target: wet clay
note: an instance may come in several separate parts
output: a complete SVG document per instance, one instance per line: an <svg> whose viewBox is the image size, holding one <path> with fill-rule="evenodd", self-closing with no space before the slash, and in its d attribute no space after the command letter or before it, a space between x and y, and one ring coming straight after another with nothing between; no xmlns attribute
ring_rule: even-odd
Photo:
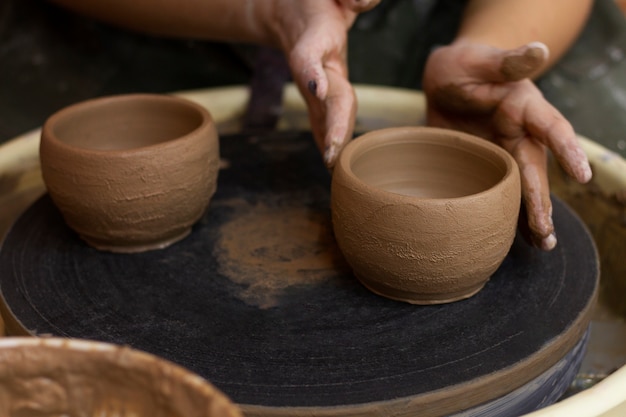
<svg viewBox="0 0 626 417"><path fill-rule="evenodd" d="M349 270L332 236L332 230L329 216L324 212L314 211L302 205L290 205L277 201L272 205L272 196L267 196L264 200L253 204L242 199L233 199L219 202L220 206L225 204L234 211L231 220L220 227L220 237L214 251L219 267L220 274L243 286L243 290L234 295L248 304L263 309L276 307L288 288L305 285L315 285L333 278ZM280 203L280 209L275 208Z"/></svg>
<svg viewBox="0 0 626 417"><path fill-rule="evenodd" d="M20 417L25 416L51 417L58 416L122 416L145 417L241 417L240 412L221 392L201 378L178 366L154 356L128 348L88 341L51 338L4 338L0 342L0 415Z"/></svg>
<svg viewBox="0 0 626 417"><path fill-rule="evenodd" d="M517 55L509 56L503 59L500 69L500 73L504 76L506 80L519 80L530 76L534 72L538 70L545 61L545 51L538 47L530 47L525 51L523 55Z"/></svg>
<svg viewBox="0 0 626 417"><path fill-rule="evenodd" d="M479 291L503 261L513 241L520 205L520 180L517 165L508 153L490 142L470 135L448 130L416 127L387 129L371 132L353 141L341 156L333 175L331 194L333 227L340 248L355 274L369 289L387 297L418 304L445 303L469 297Z"/></svg>
<svg viewBox="0 0 626 417"><path fill-rule="evenodd" d="M183 99L168 96L150 95L126 95L87 101L64 109L49 118L43 127L40 151L43 179L52 198L63 214L65 221L89 244L99 249L120 252L136 252L165 247L185 237L194 223L203 215L216 188L219 165L219 146L216 129L209 113L199 105Z"/></svg>

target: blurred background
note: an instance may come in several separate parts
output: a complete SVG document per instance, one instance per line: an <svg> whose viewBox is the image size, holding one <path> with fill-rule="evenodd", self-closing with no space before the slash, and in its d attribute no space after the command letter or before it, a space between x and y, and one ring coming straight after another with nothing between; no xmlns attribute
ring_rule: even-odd
<svg viewBox="0 0 626 417"><path fill-rule="evenodd" d="M129 92L166 92L250 83L257 71L257 49L249 46L180 39L163 39L131 32L76 15L42 0L0 0L0 143L42 125L47 116L64 106L90 97ZM626 129L626 71L624 57L626 46L626 22L621 7L626 8L626 1L597 0L585 30L568 54L538 82L546 97L567 116L578 132L626 157L626 139L623 133ZM423 64L431 49L452 39L465 2L461 0L384 0L377 8L360 16L350 33L349 62L352 82L419 89Z"/></svg>

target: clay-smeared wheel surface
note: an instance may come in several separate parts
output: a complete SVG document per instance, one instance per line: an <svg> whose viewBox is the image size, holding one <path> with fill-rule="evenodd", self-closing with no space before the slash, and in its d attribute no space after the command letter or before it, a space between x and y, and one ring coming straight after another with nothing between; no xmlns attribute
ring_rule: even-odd
<svg viewBox="0 0 626 417"><path fill-rule="evenodd" d="M358 278L372 291L387 297L416 304L432 304L452 302L472 296L482 288L504 259L515 236L521 196L519 170L513 158L501 148L483 139L457 131L423 127L396 127L369 132L347 144L334 168L331 194L333 227L339 247Z"/></svg>
<svg viewBox="0 0 626 417"><path fill-rule="evenodd" d="M87 242L98 249L119 252L138 252L165 247L187 236L192 226L204 213L215 190L219 163L219 145L216 128L211 116L206 109L190 101L171 96L148 94L132 94L93 99L64 108L50 117L43 126L40 150L42 173L47 189L69 225Z"/></svg>
<svg viewBox="0 0 626 417"><path fill-rule="evenodd" d="M0 283L8 332L26 331L100 340L130 345L176 362L204 376L238 404L247 415L306 415L339 416L351 413L372 416L380 414L434 416L448 415L500 398L546 373L580 342L587 327L597 288L598 268L594 245L582 223L561 201L555 200L554 218L560 245L551 253L540 252L517 238L506 258L483 290L470 299L445 305L416 306L377 296L361 285L343 259L335 243L330 222L330 177L309 134L276 134L265 136L228 136L221 141L224 169L210 210L187 238L161 251L129 255L105 253L86 246L66 225L47 196L33 205L14 225L0 251ZM524 403L526 413L539 405L539 395Z"/></svg>

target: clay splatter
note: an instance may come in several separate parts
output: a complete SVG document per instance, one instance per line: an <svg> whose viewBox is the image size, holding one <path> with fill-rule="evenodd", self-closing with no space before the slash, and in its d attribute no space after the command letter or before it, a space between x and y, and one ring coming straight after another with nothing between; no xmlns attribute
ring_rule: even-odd
<svg viewBox="0 0 626 417"><path fill-rule="evenodd" d="M258 202L253 204L241 199L234 199L220 202L235 210L232 220L224 224L220 229L220 236L215 251L220 273L244 287L237 297L248 304L264 309L277 306L286 289L290 287L315 284L332 278L348 268L334 241L329 212L320 211L301 205L276 205L269 201Z"/></svg>

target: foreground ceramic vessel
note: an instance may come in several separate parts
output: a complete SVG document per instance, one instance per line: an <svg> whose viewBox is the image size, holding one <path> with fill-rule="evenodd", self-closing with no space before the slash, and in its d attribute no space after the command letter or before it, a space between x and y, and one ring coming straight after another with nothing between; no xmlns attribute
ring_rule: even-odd
<svg viewBox="0 0 626 417"><path fill-rule="evenodd" d="M191 101L171 96L139 94L106 97L82 102L63 109L51 116L43 126L40 148L40 155L43 178L50 195L62 213L67 224L89 244L99 249L117 252L136 252L165 247L185 237L190 231L193 224L203 215L216 188L219 162L219 144L215 124L207 110Z"/></svg>
<svg viewBox="0 0 626 417"><path fill-rule="evenodd" d="M503 261L514 239L520 204L520 179L517 165L511 156L501 148L485 140L456 131L422 127L384 129L367 133L349 143L342 152L333 172L331 195L333 228L339 247L359 280L372 291L386 297L417 304L432 304L450 302L472 296L480 290Z"/></svg>
<svg viewBox="0 0 626 417"><path fill-rule="evenodd" d="M0 416L68 416L205 417L241 417L240 411L224 394L202 378L170 362L149 354L125 347L84 340L53 338L0 338Z"/></svg>

